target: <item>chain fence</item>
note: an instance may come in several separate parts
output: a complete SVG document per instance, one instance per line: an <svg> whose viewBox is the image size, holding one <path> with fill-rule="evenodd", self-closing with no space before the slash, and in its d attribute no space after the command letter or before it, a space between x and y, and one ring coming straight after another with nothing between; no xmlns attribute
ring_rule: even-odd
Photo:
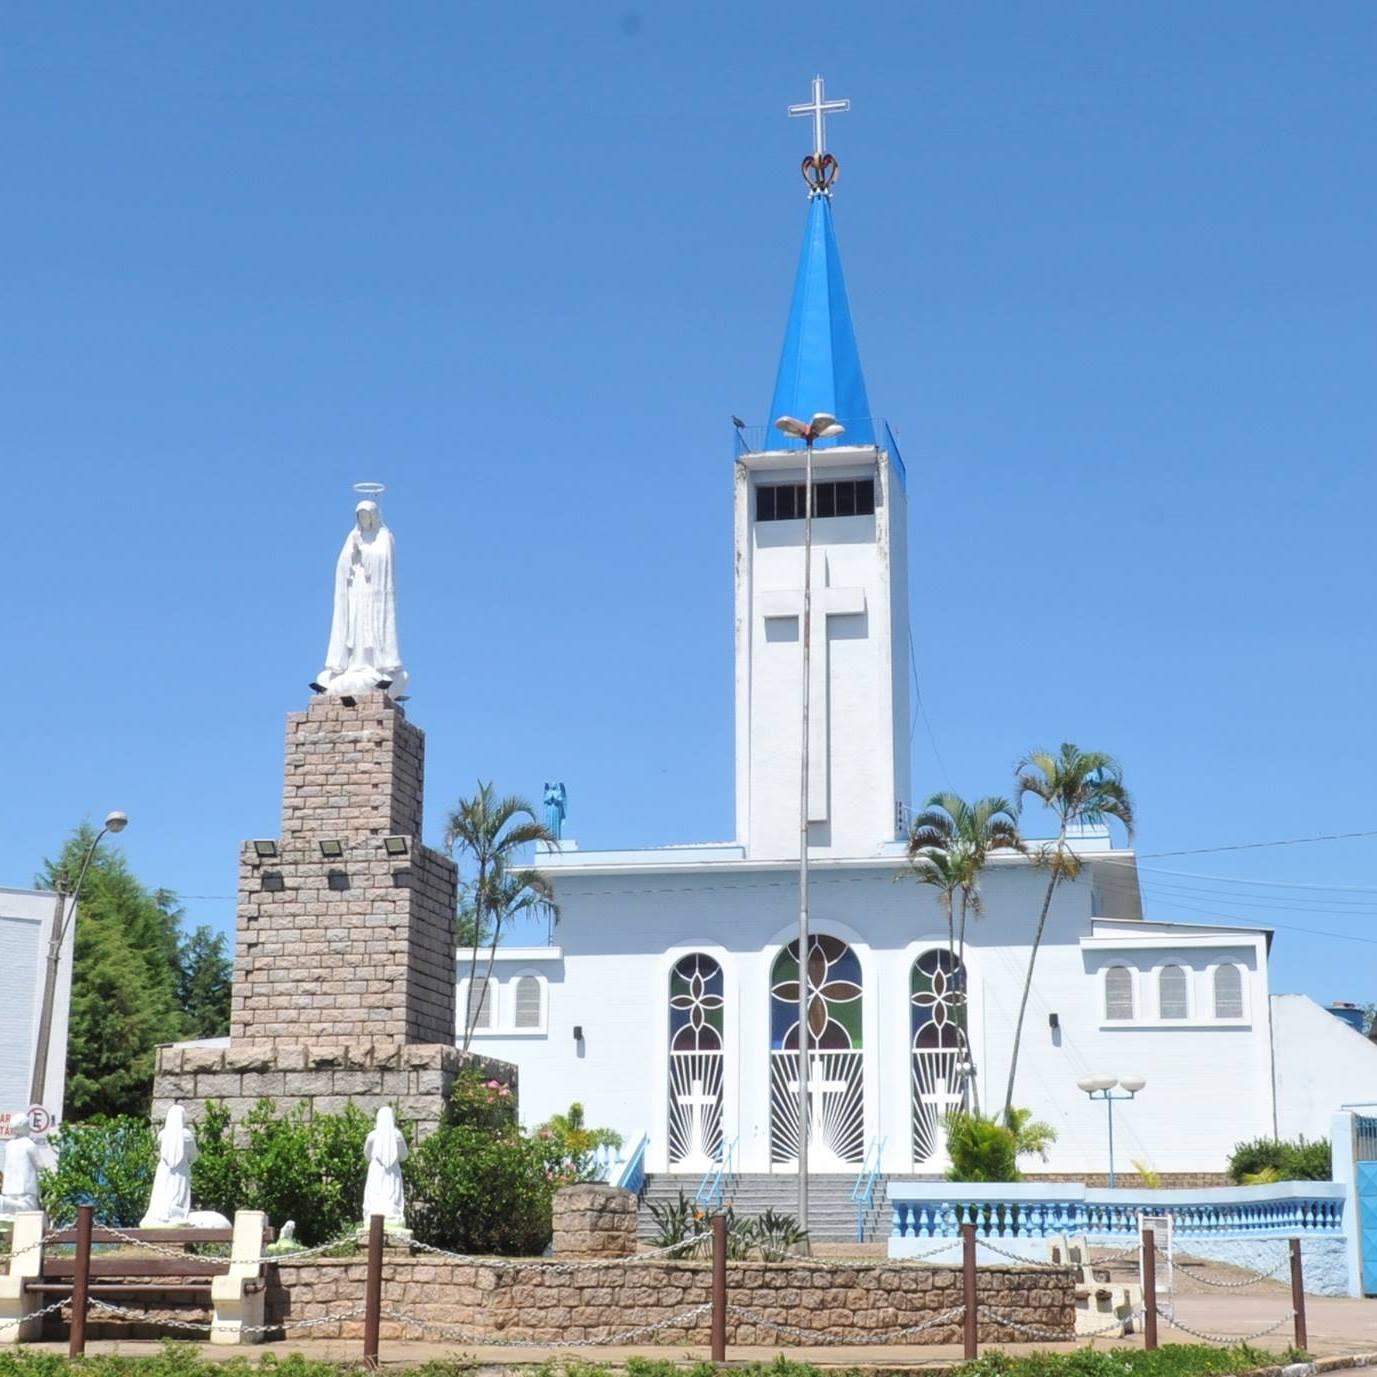
<svg viewBox="0 0 1377 1377"><path fill-rule="evenodd" d="M922 1343L920 1335L955 1325L965 1331L967 1307L960 1303L907 1325L851 1334L790 1323L732 1303L715 1291L721 1310L708 1300L656 1321L591 1338L558 1341L485 1333L470 1325L447 1323L379 1306L370 1314L365 1302L307 1319L280 1318L264 1324L181 1319L87 1295L88 1311L157 1325L173 1331L206 1335L218 1331L265 1337L311 1332L361 1320L377 1335L376 1323L383 1318L416 1332L474 1346L555 1349L635 1344L716 1316L721 1324L729 1317L798 1344L825 1347ZM1246 1333L1219 1333L1179 1318L1173 1286L1176 1276L1216 1292L1235 1292L1277 1279L1291 1261L1287 1247L1270 1267L1257 1267L1257 1243L1240 1244L1236 1259L1156 1251L1154 1273L1170 1262L1154 1315L1168 1326L1201 1341L1221 1345L1248 1344L1295 1324L1298 1336L1304 1331L1303 1294L1294 1295L1293 1306L1271 1323ZM713 1240L710 1231L698 1231L673 1243L624 1256L564 1262L544 1258L508 1259L462 1253L400 1235L384 1235L386 1248L510 1274L537 1269L548 1275L574 1277L694 1254ZM1065 1343L1121 1334L1139 1328L1149 1312L1135 1283L1125 1290L1123 1309L1097 1328L1072 1331L1027 1322L984 1302L977 1305L975 1315L1027 1341ZM1142 1262L1139 1247L1100 1251L1081 1266L1025 1256L988 1238L973 1237L974 1250L1036 1273L1078 1271L1081 1300L1096 1286L1124 1284L1098 1281L1093 1270L1115 1260ZM942 1255L955 1264L954 1250L966 1247L962 1238L934 1240L931 1249L903 1258L786 1258L791 1265L834 1269L907 1270ZM209 1257L218 1264L261 1267L360 1247L366 1236L358 1229L312 1247L267 1249L252 1257ZM101 1244L116 1242L136 1250L185 1261L189 1245L173 1246L139 1237L136 1232L102 1225L96 1232ZM1255 1264L1238 1277L1221 1277L1185 1270L1181 1264L1240 1268L1245 1261ZM24 1316L30 1322L71 1308L70 1293ZM40 1239L8 1256L11 1260L55 1243L63 1231L51 1230ZM381 1254L376 1252L368 1266L376 1270ZM1226 1255L1228 1240L1217 1241Z"/></svg>
<svg viewBox="0 0 1377 1377"><path fill-rule="evenodd" d="M1293 1322L1297 1313L1293 1310L1289 1310L1275 1322L1265 1327L1246 1334L1220 1334L1207 1332L1188 1325L1178 1319L1173 1312L1158 1306L1157 1316L1172 1327L1203 1341L1229 1346L1247 1343L1259 1338L1275 1333Z"/></svg>

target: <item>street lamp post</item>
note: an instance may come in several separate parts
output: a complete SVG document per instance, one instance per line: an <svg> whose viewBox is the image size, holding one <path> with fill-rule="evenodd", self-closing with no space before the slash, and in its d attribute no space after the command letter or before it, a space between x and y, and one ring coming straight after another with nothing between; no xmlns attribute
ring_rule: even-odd
<svg viewBox="0 0 1377 1377"><path fill-rule="evenodd" d="M815 413L809 423L785 415L774 421L777 429L805 442L804 563L801 622L802 666L802 729L801 752L798 973L798 1226L808 1229L808 1183L807 1174L809 1111L808 1066L810 983L809 972L809 881L808 858L810 681L811 647L811 556L813 509L813 451L816 440L843 434L844 427L829 413Z"/></svg>
<svg viewBox="0 0 1377 1377"><path fill-rule="evenodd" d="M129 819L123 811L112 811L86 853L74 890L69 894L65 891L62 876L58 877L55 900L56 904L48 952L39 1028L30 1093L30 1104L41 1104L43 1100L47 1069L53 1012L62 945L74 916L86 875L99 843L107 833L116 834L124 830Z"/></svg>
<svg viewBox="0 0 1377 1377"><path fill-rule="evenodd" d="M1078 1088L1085 1092L1091 1100L1101 1099L1106 1103L1108 1120L1109 1186L1114 1189L1116 1183L1114 1160L1113 1113L1113 1102L1132 1100L1145 1085L1145 1077L1137 1074L1116 1076L1104 1074L1097 1074L1077 1081ZM1115 1096L1112 1089L1117 1085L1127 1093Z"/></svg>

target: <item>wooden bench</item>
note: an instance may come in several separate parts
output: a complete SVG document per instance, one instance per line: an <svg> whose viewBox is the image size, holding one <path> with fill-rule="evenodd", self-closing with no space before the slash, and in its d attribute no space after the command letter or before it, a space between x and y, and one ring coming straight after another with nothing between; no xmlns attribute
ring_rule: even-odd
<svg viewBox="0 0 1377 1377"><path fill-rule="evenodd" d="M262 1212L239 1211L231 1228L174 1228L121 1230L117 1233L79 1221L78 1226L45 1236L45 1218L41 1212L16 1217L11 1275L0 1279L0 1342L36 1339L41 1318L36 1313L59 1299L72 1298L71 1350L74 1356L83 1352L88 1298L120 1303L122 1299L159 1296L203 1300L212 1311L209 1339L214 1344L261 1342L266 1282L264 1264L259 1260L273 1235ZM131 1246L131 1239L165 1248L207 1244L229 1244L228 1258L190 1254L123 1257L91 1254L92 1244ZM45 1256L46 1246L75 1245L74 1257Z"/></svg>

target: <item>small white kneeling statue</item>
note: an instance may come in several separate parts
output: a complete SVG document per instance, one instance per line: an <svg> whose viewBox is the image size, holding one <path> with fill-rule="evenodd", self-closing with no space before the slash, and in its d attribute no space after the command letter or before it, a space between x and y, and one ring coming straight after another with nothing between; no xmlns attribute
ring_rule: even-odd
<svg viewBox="0 0 1377 1377"><path fill-rule="evenodd" d="M374 1129L366 1136L364 1150L369 1162L363 1201L363 1222L367 1227L373 1215L382 1215L387 1227L405 1228L404 1196L401 1163L408 1154L407 1143L396 1126L393 1110L389 1107L381 1107L377 1112Z"/></svg>
<svg viewBox="0 0 1377 1377"><path fill-rule="evenodd" d="M185 1126L185 1113L180 1105L173 1105L158 1136L159 1154L149 1205L140 1228L177 1226L191 1223L190 1167L198 1153L193 1134Z"/></svg>
<svg viewBox="0 0 1377 1377"><path fill-rule="evenodd" d="M3 1160L3 1176L0 1180L0 1218L10 1218L22 1211L34 1211L40 1208L39 1176L40 1172L39 1148L30 1135L30 1121L27 1114L18 1114L11 1121L11 1138L5 1146Z"/></svg>
<svg viewBox="0 0 1377 1377"><path fill-rule="evenodd" d="M405 695L408 677L401 660L396 626L395 547L391 531L383 524L377 502L365 499L356 506L356 527L348 534L336 563L332 625L325 665L311 686L318 691L345 698L383 688L395 700Z"/></svg>

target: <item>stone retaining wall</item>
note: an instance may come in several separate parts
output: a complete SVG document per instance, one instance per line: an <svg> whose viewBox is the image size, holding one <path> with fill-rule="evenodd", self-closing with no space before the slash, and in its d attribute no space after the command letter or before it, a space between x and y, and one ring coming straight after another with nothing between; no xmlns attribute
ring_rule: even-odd
<svg viewBox="0 0 1377 1377"><path fill-rule="evenodd" d="M710 1265L706 1262L629 1261L594 1270L564 1273L552 1262L535 1261L513 1268L406 1254L390 1250L384 1264L383 1307L433 1324L459 1327L476 1342L526 1340L541 1345L604 1338L632 1328L653 1325L710 1300ZM728 1302L768 1320L826 1330L838 1343L863 1341L870 1335L915 1324L961 1303L960 1268L864 1263L842 1266L822 1260L815 1263L728 1263ZM366 1265L357 1259L315 1259L277 1264L269 1283L268 1320L274 1322L321 1318L363 1305ZM982 1266L979 1273L979 1300L1015 1321L1073 1337L1075 1274L1071 1271ZM793 1346L807 1342L729 1312L728 1342ZM645 1335L637 1343L706 1345L710 1337L706 1312L693 1323ZM960 1342L960 1318L903 1340L917 1345ZM361 1338L362 1317L311 1329L313 1338ZM1010 1327L981 1318L981 1342L1014 1342L1026 1337ZM383 1319L383 1338L420 1339L426 1336L419 1326Z"/></svg>

